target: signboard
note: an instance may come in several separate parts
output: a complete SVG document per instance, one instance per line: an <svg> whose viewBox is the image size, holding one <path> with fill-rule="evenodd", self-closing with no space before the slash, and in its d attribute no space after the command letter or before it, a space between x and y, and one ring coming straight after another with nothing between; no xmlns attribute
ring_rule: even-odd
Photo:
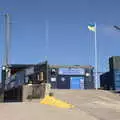
<svg viewBox="0 0 120 120"><path fill-rule="evenodd" d="M51 82L56 82L56 78L51 78Z"/></svg>
<svg viewBox="0 0 120 120"><path fill-rule="evenodd" d="M85 74L85 70L82 68L59 68L58 74L61 75L84 75Z"/></svg>

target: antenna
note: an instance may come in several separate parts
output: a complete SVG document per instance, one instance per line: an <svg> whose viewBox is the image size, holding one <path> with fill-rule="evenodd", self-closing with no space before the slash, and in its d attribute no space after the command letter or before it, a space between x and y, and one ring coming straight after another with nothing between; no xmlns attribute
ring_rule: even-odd
<svg viewBox="0 0 120 120"><path fill-rule="evenodd" d="M49 42L48 35L48 28L49 30L48 25L48 20L46 20L45 23L45 53L46 67L46 79L48 84L48 46Z"/></svg>
<svg viewBox="0 0 120 120"><path fill-rule="evenodd" d="M48 24L48 20L46 20L45 23L45 60L49 59L48 58L48 43L49 45L48 32L49 32L48 29L49 31Z"/></svg>

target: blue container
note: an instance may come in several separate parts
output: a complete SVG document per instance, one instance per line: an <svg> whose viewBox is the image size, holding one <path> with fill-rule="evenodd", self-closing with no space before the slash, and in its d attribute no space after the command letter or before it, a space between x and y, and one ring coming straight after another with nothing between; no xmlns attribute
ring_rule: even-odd
<svg viewBox="0 0 120 120"><path fill-rule="evenodd" d="M120 69L116 69L115 71L114 69L114 89L118 91L120 91Z"/></svg>
<svg viewBox="0 0 120 120"><path fill-rule="evenodd" d="M120 86L115 86L115 90L118 91L120 91Z"/></svg>
<svg viewBox="0 0 120 120"><path fill-rule="evenodd" d="M73 89L84 89L84 77L71 77L70 84L70 88Z"/></svg>

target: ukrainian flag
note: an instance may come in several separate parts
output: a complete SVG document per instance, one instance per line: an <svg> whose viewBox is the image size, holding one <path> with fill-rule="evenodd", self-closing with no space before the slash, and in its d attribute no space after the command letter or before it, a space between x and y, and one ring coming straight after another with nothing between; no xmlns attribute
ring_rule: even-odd
<svg viewBox="0 0 120 120"><path fill-rule="evenodd" d="M96 31L96 27L95 24L89 24L88 27L89 30L95 32Z"/></svg>

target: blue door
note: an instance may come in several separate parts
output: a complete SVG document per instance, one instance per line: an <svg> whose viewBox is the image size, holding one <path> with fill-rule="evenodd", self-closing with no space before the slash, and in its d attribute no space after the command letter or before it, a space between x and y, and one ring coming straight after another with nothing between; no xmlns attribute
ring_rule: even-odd
<svg viewBox="0 0 120 120"><path fill-rule="evenodd" d="M70 88L73 89L80 89L80 77L71 77Z"/></svg>

